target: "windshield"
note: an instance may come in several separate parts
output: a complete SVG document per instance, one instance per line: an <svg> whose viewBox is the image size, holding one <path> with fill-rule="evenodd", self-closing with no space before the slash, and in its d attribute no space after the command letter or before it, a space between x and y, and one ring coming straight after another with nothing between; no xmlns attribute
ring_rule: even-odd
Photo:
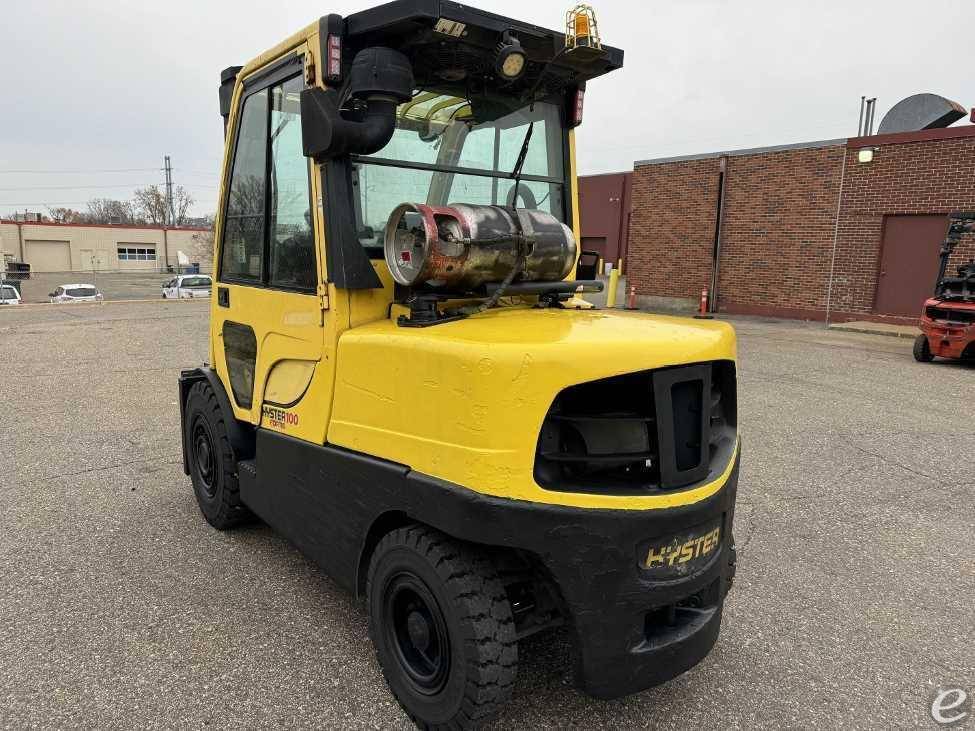
<svg viewBox="0 0 975 731"><path fill-rule="evenodd" d="M211 281L209 277L187 277L182 280L181 288L194 288L198 287L209 288L211 285Z"/></svg>
<svg viewBox="0 0 975 731"><path fill-rule="evenodd" d="M97 294L97 290L92 287L80 287L78 288L70 288L66 289L66 294L72 297L80 298L81 297L93 297Z"/></svg>
<svg viewBox="0 0 975 731"><path fill-rule="evenodd" d="M17 299L18 297L16 290L11 286L2 286L0 289L0 299Z"/></svg>
<svg viewBox="0 0 975 731"><path fill-rule="evenodd" d="M404 202L444 205L455 203L506 205L542 210L565 220L564 187L565 180L564 135L558 108L554 104L540 102L484 124L473 124L470 103L463 99L422 91L397 110L397 127L390 142L380 151L370 156L352 156L355 181L359 191L356 214L360 242L366 247L383 247L383 228L393 209ZM515 202L514 181L510 178L531 121L534 125L523 167L521 183Z"/></svg>

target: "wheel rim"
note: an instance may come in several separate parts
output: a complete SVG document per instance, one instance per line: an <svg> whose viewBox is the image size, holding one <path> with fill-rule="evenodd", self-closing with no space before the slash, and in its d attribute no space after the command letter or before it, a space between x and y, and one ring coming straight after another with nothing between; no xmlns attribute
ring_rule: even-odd
<svg viewBox="0 0 975 731"><path fill-rule="evenodd" d="M401 573L393 577L387 584L384 594L384 627L387 643L391 647L404 675L416 691L424 695L433 695L441 691L446 683L450 668L450 645L445 620L438 604L427 586L415 574Z"/></svg>
<svg viewBox="0 0 975 731"><path fill-rule="evenodd" d="M209 430L206 425L201 419L197 419L194 424L193 435L193 447L197 472L206 497L211 498L215 496L217 487L216 480L216 469L213 444Z"/></svg>

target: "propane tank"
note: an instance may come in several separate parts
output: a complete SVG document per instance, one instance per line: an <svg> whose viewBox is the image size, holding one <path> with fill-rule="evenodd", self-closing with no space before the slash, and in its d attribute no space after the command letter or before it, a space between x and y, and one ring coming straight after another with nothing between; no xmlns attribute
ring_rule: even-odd
<svg viewBox="0 0 975 731"><path fill-rule="evenodd" d="M452 204L444 207L404 202L392 212L386 226L384 248L386 261L394 280L409 287L422 284L459 291L471 291L486 283L502 281L517 264L519 253L518 232L528 241L523 269L514 279L521 282L562 281L571 270L576 258L576 244L570 228L550 214L537 210L515 209L486 205Z"/></svg>

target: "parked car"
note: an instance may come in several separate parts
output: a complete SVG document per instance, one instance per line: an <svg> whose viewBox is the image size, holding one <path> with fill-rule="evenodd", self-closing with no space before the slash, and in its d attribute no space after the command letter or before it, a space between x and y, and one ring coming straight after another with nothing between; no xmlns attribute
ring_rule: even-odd
<svg viewBox="0 0 975 731"><path fill-rule="evenodd" d="M57 287L53 292L49 293L50 303L94 302L104 300L103 294L93 285L80 283L82 284L67 284Z"/></svg>
<svg viewBox="0 0 975 731"><path fill-rule="evenodd" d="M163 299L210 298L212 283L211 277L206 275L179 275L162 285Z"/></svg>
<svg viewBox="0 0 975 731"><path fill-rule="evenodd" d="M3 284L0 287L0 305L6 305L10 304L15 305L21 303L21 297L19 292L13 285Z"/></svg>

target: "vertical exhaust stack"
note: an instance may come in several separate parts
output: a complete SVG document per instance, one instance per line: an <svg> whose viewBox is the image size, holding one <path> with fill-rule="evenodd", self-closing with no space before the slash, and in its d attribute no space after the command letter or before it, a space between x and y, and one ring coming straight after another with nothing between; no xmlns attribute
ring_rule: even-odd
<svg viewBox="0 0 975 731"><path fill-rule="evenodd" d="M878 98L874 97L869 99L862 95L861 97L857 136L861 137L873 135L873 129L876 99Z"/></svg>
<svg viewBox="0 0 975 731"><path fill-rule="evenodd" d="M874 132L875 109L877 98L875 97L868 100L868 117L866 131L865 130L867 136L872 136Z"/></svg>

